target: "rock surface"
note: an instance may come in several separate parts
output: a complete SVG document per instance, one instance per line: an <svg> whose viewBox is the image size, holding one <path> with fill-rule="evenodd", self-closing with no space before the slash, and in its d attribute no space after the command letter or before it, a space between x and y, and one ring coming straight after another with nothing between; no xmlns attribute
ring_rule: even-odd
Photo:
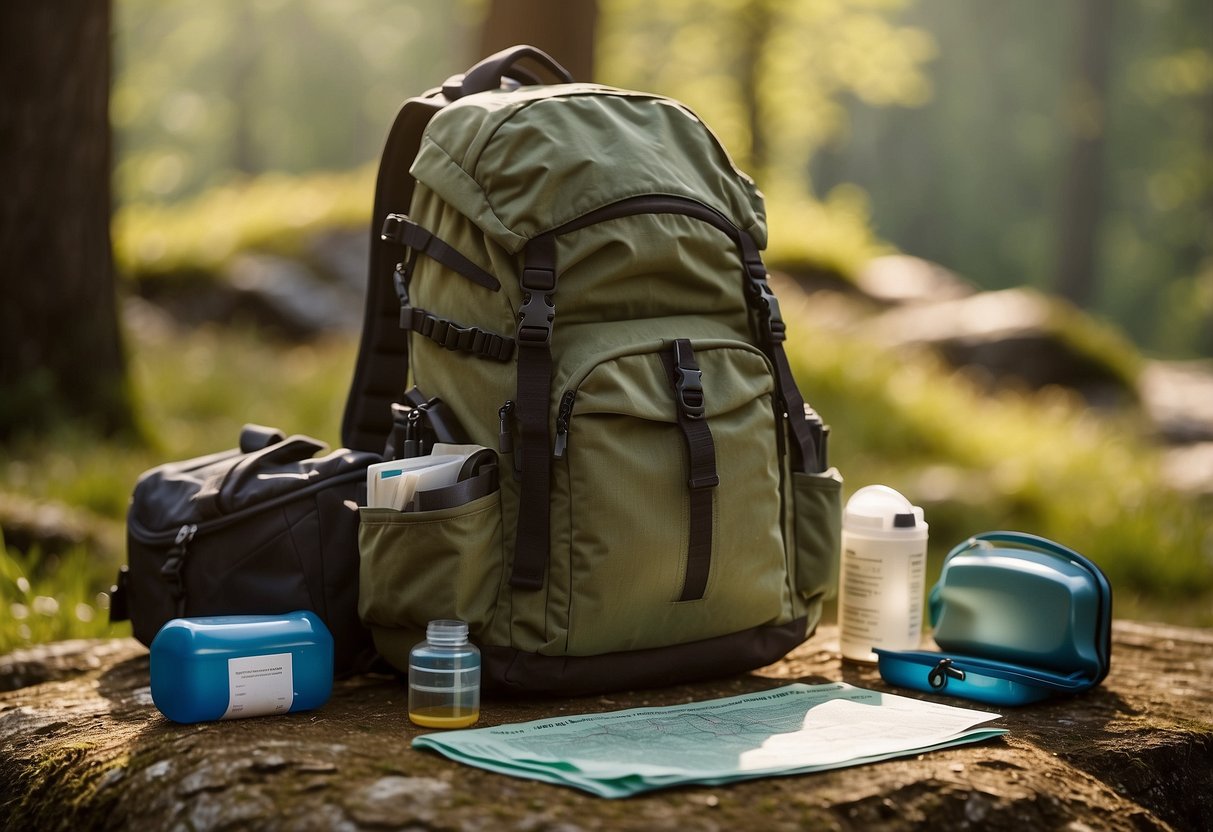
<svg viewBox="0 0 1213 832"><path fill-rule="evenodd" d="M165 721L150 703L146 651L134 641L77 642L45 648L53 672L31 673L37 650L0 658L0 679L48 680L0 695L0 826L6 829L212 829L355 830L389 828L461 830L576 830L1009 829L1213 829L1213 632L1120 622L1114 626L1113 668L1103 687L1079 697L1005 711L1006 738L882 763L810 775L766 779L723 787L682 788L620 801L605 801L573 790L489 773L408 748L419 731L406 720L404 689L391 677L362 677L338 683L328 705L313 713L187 726ZM481 725L645 705L674 704L757 690L796 680L812 683L841 679L862 686L886 690L873 670L839 663L836 629L826 628L783 661L752 674L697 685L573 700L489 700Z"/></svg>

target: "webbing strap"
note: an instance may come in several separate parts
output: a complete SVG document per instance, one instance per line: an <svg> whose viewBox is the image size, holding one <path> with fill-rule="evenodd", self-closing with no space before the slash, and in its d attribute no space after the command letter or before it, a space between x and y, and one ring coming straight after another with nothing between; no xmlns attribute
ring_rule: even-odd
<svg viewBox="0 0 1213 832"><path fill-rule="evenodd" d="M521 448L514 453L522 464L516 541L510 584L513 588L534 590L542 587L550 550L549 525L550 518L551 454L548 422L552 371L551 342L555 309L553 298L557 281L555 236L548 234L531 239L524 249L522 277L523 303L519 311L516 339L517 353L517 389L515 413L520 430Z"/></svg>
<svg viewBox="0 0 1213 832"><path fill-rule="evenodd" d="M514 350L514 339L473 326L465 326L433 314L419 307L401 306L400 323L401 328L418 334L449 350L467 352L477 356L501 362L509 360Z"/></svg>
<svg viewBox="0 0 1213 832"><path fill-rule="evenodd" d="M416 512L431 511L464 505L498 490L498 466L494 464L483 468L478 474L445 487L417 492L407 510Z"/></svg>
<svg viewBox="0 0 1213 832"><path fill-rule="evenodd" d="M701 372L688 339L676 339L667 367L675 392L677 422L683 435L688 454L689 531L686 570L679 602L703 598L710 572L714 521L714 490L719 483L714 442L707 419Z"/></svg>
<svg viewBox="0 0 1213 832"><path fill-rule="evenodd" d="M424 254L475 283L494 291L500 289L500 283L493 275L483 269L454 248L414 221L404 214L392 213L385 218L380 236L384 242L395 243Z"/></svg>
<svg viewBox="0 0 1213 832"><path fill-rule="evenodd" d="M793 435L792 452L792 469L801 472L817 472L825 469L822 441L823 426L819 418L809 416L805 401L794 378L783 344L786 339L786 326L781 316L778 302L767 281L767 273L757 246L749 235L743 232L739 236L746 279L746 294L751 308L756 315L759 341L775 368L777 389Z"/></svg>
<svg viewBox="0 0 1213 832"><path fill-rule="evenodd" d="M381 453L392 426L390 406L406 387L409 368L408 333L398 327L399 302L394 286L393 275L397 261L394 250L382 242L381 228L389 211L408 209L416 183L409 171L418 150L425 127L434 114L448 102L435 90L423 96L409 99L400 109L387 137L378 172L370 229L370 250L362 336L342 422L342 445L351 449Z"/></svg>

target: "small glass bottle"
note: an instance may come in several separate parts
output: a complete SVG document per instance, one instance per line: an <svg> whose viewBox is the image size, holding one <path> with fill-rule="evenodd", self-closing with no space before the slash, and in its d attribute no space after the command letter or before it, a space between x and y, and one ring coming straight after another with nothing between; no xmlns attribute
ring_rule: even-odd
<svg viewBox="0 0 1213 832"><path fill-rule="evenodd" d="M455 620L435 620L428 623L425 641L416 645L410 652L408 713L410 720L420 726L432 728L463 728L474 724L479 717L481 659L479 649L468 642L468 624Z"/></svg>

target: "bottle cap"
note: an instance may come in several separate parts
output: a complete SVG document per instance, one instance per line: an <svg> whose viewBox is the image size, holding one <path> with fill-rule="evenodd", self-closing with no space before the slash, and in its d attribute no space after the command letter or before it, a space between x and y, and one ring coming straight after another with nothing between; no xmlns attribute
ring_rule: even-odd
<svg viewBox="0 0 1213 832"><path fill-rule="evenodd" d="M871 485L859 489L847 502L843 517L844 528L859 533L880 536L895 536L925 534L928 528L921 508L911 504L909 500L892 488L882 485Z"/></svg>
<svg viewBox="0 0 1213 832"><path fill-rule="evenodd" d="M426 638L429 643L441 645L459 645L467 642L469 630L468 624L458 620L435 620L428 623L426 633Z"/></svg>

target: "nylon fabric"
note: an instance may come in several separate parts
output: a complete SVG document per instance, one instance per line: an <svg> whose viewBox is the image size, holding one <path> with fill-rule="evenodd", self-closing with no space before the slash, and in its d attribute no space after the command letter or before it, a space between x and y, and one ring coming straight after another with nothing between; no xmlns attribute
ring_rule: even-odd
<svg viewBox="0 0 1213 832"><path fill-rule="evenodd" d="M408 520L363 513L363 582L377 647L399 668L427 618L464 617L486 657L487 684L557 692L602 690L756 667L778 658L814 628L837 566L838 483L825 477L806 487L792 469L804 436L784 414L800 398L778 343L755 324L774 295L754 296L766 234L762 196L693 112L666 98L594 85L564 84L477 93L448 104L430 120L410 172L418 180L410 205L393 205L501 284L493 292L422 256L411 273L410 303L461 326L516 337L513 356L501 363L409 335L411 382L458 414L471 442L500 449L499 488L470 524L456 508L414 512ZM704 420L680 418L677 395L663 361L680 339L703 371ZM523 335L541 335L548 311L536 301L554 281L552 327L548 346L525 346ZM524 248L534 263L537 239L551 274L524 274ZM690 488L690 481L708 483L715 468L716 487ZM731 659L712 651L728 644Z"/></svg>
<svg viewBox="0 0 1213 832"><path fill-rule="evenodd" d="M704 200L749 233L761 248L766 244L765 214L754 182L738 171L717 139L690 110L670 99L595 85L575 84L481 93L458 100L437 114L428 128L411 173L475 223L493 242L516 254L530 238L619 199L651 192Z"/></svg>

